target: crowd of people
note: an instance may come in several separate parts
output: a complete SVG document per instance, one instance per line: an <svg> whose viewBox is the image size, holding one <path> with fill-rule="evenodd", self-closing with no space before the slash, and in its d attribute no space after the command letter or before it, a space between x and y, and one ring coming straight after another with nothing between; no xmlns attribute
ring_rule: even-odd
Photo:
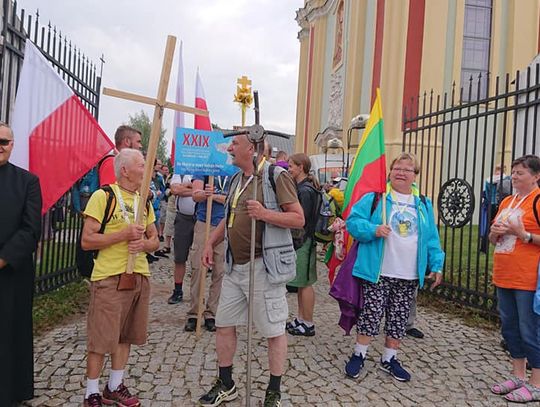
<svg viewBox="0 0 540 407"><path fill-rule="evenodd" d="M201 406L216 406L239 397L233 374L233 364L238 340L237 327L247 325L249 301L253 307L253 320L256 330L267 340L269 374L264 406L281 406L281 383L287 357L287 335L310 337L315 335L315 289L318 278L316 228L321 215L320 204L324 190L340 205L344 204L340 178L322 187L312 172L309 156L301 153L272 157L270 146L252 143L245 135L235 136L227 150L239 171L232 176L214 177L213 186L207 177L169 174L169 167L156 160L149 202L141 202L138 192L142 185L145 162L139 130L121 125L115 135L116 153L104 158L96 171L98 178L79 185L81 193L77 208L85 219L81 240L83 249L98 251L90 280L90 300L87 319L87 377L84 407L98 407L103 405L140 406L139 400L124 384L124 372L132 346L146 343L150 294L150 262L171 255L174 266L174 287L168 303L172 305L184 301L184 278L190 270L190 303L183 330L193 332L200 323L208 332L215 332L218 374L213 386L198 399ZM441 284L444 258L431 201L419 193L415 183L421 167L413 154L401 153L390 164L387 193L367 193L355 204L345 223L348 234L358 242L352 277L363 293L363 303L355 317L356 339L351 356L344 366L345 375L354 379L360 377L371 341L378 335L383 317L385 338L379 368L398 381L408 382L412 375L398 359L398 348L406 335L421 339L423 333L414 327L417 292L430 279L432 289ZM537 208L540 197L540 158L528 154L512 162L511 181L514 193L501 200L488 233L494 248L493 282L496 287L503 334L512 360L512 375L491 387L491 391L517 403L540 400L540 293L538 287L540 248L540 222ZM0 378L0 406L33 397L31 311L33 284L32 253L39 241L41 201L38 178L8 162L14 140L10 127L0 122L0 179L7 187L0 200L7 222L0 230L0 310L14 331L0 337L0 362L4 368ZM287 287L296 292L297 310L290 319L287 298ZM99 382L107 355L111 355L111 368L107 383L101 388ZM129 287L124 279L129 253L134 259L134 272ZM208 270L211 277L208 292L202 300L199 286ZM135 215L139 206L144 205L143 224L135 223ZM87 194L93 184L109 185L111 193L104 189ZM253 269L254 295L249 298L249 270ZM533 372L527 378L527 362Z"/></svg>

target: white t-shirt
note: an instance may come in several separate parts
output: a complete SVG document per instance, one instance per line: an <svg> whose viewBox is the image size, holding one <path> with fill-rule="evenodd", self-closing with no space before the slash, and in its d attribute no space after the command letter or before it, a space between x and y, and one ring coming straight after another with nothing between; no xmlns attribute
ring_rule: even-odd
<svg viewBox="0 0 540 407"><path fill-rule="evenodd" d="M407 195L392 191L392 208L389 218L388 224L392 230L391 234L385 239L384 253L381 272L381 276L410 280L418 279L417 265L418 235L418 224L414 198L412 194Z"/></svg>
<svg viewBox="0 0 540 407"><path fill-rule="evenodd" d="M195 207L196 203L193 201L192 197L186 197L176 196L176 207L178 212L184 215L193 215L195 211ZM171 179L170 184L178 184L190 182L192 181L192 175L182 175L174 174Z"/></svg>

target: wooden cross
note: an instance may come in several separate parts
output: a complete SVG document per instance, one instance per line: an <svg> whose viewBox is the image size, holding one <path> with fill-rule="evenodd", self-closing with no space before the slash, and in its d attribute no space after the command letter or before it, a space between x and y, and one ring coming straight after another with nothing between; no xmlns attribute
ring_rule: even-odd
<svg viewBox="0 0 540 407"><path fill-rule="evenodd" d="M146 158L144 175L140 191L141 201L146 203L149 191L159 139L163 114L165 108L171 109L204 116L208 116L208 110L194 108L166 101L166 95L168 88L174 53L176 41L176 37L172 36L168 36L166 46L159 85L157 98L152 98L122 91L104 88L102 94L147 104L155 105L153 120ZM142 204L138 206L135 220L137 224L142 224L144 212L146 205ZM128 259L127 274L132 274L135 262L136 255L130 255Z"/></svg>

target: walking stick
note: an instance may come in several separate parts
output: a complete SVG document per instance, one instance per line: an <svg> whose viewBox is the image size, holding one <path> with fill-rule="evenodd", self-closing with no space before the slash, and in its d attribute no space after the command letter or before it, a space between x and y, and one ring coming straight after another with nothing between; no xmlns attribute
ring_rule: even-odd
<svg viewBox="0 0 540 407"><path fill-rule="evenodd" d="M204 303L204 295L206 283L207 268L201 263L199 269L200 276L199 279L199 298L197 312L196 334L196 338L199 339L201 334L201 328ZM211 221L213 201L213 197L214 196L210 195L206 202L207 208L206 214L205 235L205 242L208 241L210 233L211 227ZM214 176L209 176L209 185L213 190L214 182Z"/></svg>
<svg viewBox="0 0 540 407"><path fill-rule="evenodd" d="M249 281L248 308L247 344L246 375L247 375L246 392L246 406L250 407L251 393L251 371L252 349L253 302L254 292L255 253L256 225L256 219L252 217L251 222L250 260ZM258 174L259 170L258 165L258 156L259 146L264 140L264 129L260 138L261 139L255 141L253 164L254 177L253 182L253 192L252 199L257 201ZM259 107L258 92L254 91L254 98L255 120L256 125L259 125Z"/></svg>

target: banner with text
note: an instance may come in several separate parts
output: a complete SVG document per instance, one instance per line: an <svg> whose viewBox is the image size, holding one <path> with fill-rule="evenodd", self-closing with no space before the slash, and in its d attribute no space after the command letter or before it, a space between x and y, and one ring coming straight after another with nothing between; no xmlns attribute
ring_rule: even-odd
<svg viewBox="0 0 540 407"><path fill-rule="evenodd" d="M215 176L224 175L222 176L233 175L239 169L232 164L232 160L227 150L231 140L224 137L222 132L216 131L212 131L184 128L177 128L175 136L175 154L174 173L181 175L191 175L202 176L211 175Z"/></svg>

